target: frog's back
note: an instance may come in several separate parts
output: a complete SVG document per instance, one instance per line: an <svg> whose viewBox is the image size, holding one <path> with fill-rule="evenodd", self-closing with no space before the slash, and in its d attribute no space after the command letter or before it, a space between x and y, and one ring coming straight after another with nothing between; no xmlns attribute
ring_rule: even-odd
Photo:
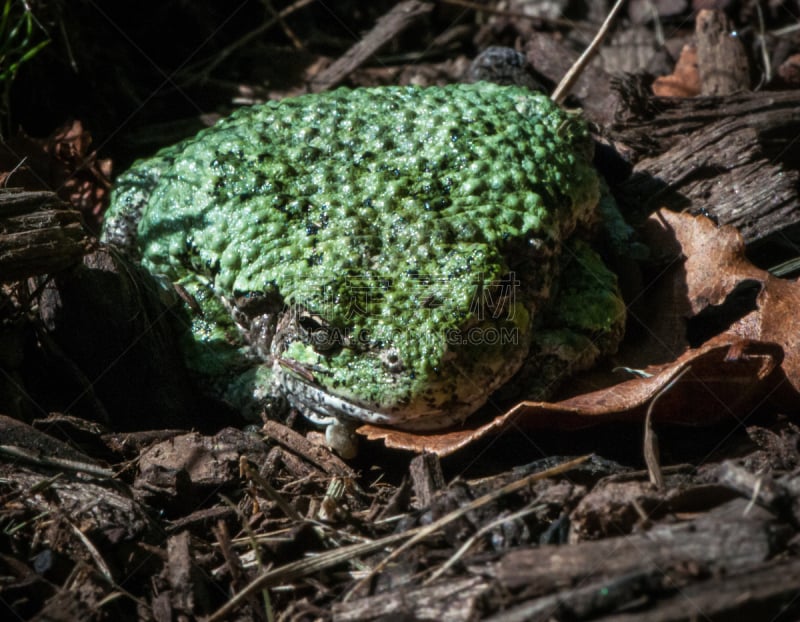
<svg viewBox="0 0 800 622"><path fill-rule="evenodd" d="M592 211L597 199L597 178L589 162L590 140L584 122L554 105L547 97L521 88L483 83L442 87L385 87L338 91L283 100L238 111L215 126L140 163L117 181L106 239L130 244L130 222L137 222L138 245L148 266L174 279L190 270L211 276L220 292L262 291L267 281L277 285L286 299L307 301L319 295L321 287L344 274L369 275L380 269L417 275L479 270L496 279L509 269L501 248L510 240L523 239L541 246L555 245Z"/></svg>

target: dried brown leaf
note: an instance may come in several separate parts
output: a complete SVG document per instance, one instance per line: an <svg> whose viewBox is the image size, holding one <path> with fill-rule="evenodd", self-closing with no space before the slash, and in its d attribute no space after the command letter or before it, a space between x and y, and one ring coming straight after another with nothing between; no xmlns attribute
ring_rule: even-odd
<svg viewBox="0 0 800 622"><path fill-rule="evenodd" d="M652 88L655 95L662 97L693 97L699 94L701 90L701 85L698 68L697 50L695 46L686 44L683 48L672 74L658 77L654 82Z"/></svg>
<svg viewBox="0 0 800 622"><path fill-rule="evenodd" d="M782 368L787 381L780 394L782 404L797 407L800 388L800 316L797 312L800 307L800 282L778 278L750 263L745 254L745 245L742 237L734 227L728 226L717 227L713 222L703 216L691 216L662 210L649 219L643 233L651 248L664 247L671 242L685 258L682 275L676 274L674 278L684 279L685 289L684 299L688 305L688 316L696 316L711 306L718 307L724 305L734 291L744 285L758 289L754 299L756 308L735 321L726 329L726 334L780 345L784 353ZM673 281L671 287L675 290L677 284Z"/></svg>
<svg viewBox="0 0 800 622"><path fill-rule="evenodd" d="M382 439L388 447L416 451L425 451L448 455L489 434L498 432L512 426L535 428L576 429L603 422L620 421L643 421L649 404L655 395L689 366L689 372L660 397L654 408L654 419L661 422L692 424L709 424L750 409L761 399L768 379L781 361L782 353L779 346L728 337L687 352L675 362L661 367L651 378L637 378L606 388L557 402L523 402L486 424L472 429L465 428L441 433L420 434L365 425L357 431L371 440Z"/></svg>

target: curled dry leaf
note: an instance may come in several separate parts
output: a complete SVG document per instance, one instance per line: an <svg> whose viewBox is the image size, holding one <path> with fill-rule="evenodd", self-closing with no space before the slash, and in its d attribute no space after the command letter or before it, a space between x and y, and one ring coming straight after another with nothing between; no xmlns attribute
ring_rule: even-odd
<svg viewBox="0 0 800 622"><path fill-rule="evenodd" d="M693 97L698 95L701 90L700 78L698 69L697 48L692 44L687 44L682 49L672 74L658 77L651 86L655 95L662 97Z"/></svg>
<svg viewBox="0 0 800 622"><path fill-rule="evenodd" d="M20 130L12 139L0 145L0 187L19 187L29 190L51 190L82 213L86 222L94 232L98 231L101 215L107 204L110 187L111 161L97 158L96 152L90 149L92 142L90 133L84 129L80 121L74 121L59 128L48 137L41 139L31 137Z"/></svg>
<svg viewBox="0 0 800 622"><path fill-rule="evenodd" d="M782 408L797 409L800 400L800 282L779 278L752 265L746 257L744 241L736 229L729 226L718 227L706 217L681 214L661 210L649 219L642 233L650 247L666 249L670 243L685 259L682 266L674 268L673 287L683 279L685 283L686 317L701 320L708 318L707 327L699 326L700 335L722 322L727 322L723 334L780 345L785 355L781 368L785 378L771 399Z"/></svg>
<svg viewBox="0 0 800 622"><path fill-rule="evenodd" d="M661 211L651 217L642 231L646 241L663 259L658 278L645 294L656 313L631 314L630 321L642 324L641 337L627 340L616 359L627 366L646 369L650 377L632 379L609 386L608 372L594 371L580 379L580 387L601 387L555 402L522 402L492 420L439 433L419 434L364 425L357 431L371 440L382 439L388 447L447 455L487 435L512 427L572 429L610 421L643 421L650 403L657 397L652 414L655 421L695 425L711 424L727 417L746 415L767 401L785 407L800 404L800 352L797 347L800 319L792 310L800 308L800 283L775 278L746 261L742 238L733 227L717 227L707 218ZM690 348L698 334L703 341Z"/></svg>
<svg viewBox="0 0 800 622"><path fill-rule="evenodd" d="M712 423L724 417L748 411L759 402L765 391L767 378L772 376L783 355L778 345L730 338L716 340L698 349L688 351L676 361L662 366L652 377L634 379L609 387L556 402L522 402L484 425L471 429L465 428L439 433L419 434L365 425L357 431L371 440L382 439L388 447L447 455L491 433L495 433L510 427L574 429L603 422L620 421L643 421L651 401L689 366L689 371L662 395L655 404L653 416L657 421L689 424Z"/></svg>

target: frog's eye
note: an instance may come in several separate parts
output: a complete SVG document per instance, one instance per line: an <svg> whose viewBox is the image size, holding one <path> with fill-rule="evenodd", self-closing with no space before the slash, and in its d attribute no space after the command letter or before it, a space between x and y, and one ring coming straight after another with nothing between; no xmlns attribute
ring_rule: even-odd
<svg viewBox="0 0 800 622"><path fill-rule="evenodd" d="M402 360L395 348L389 348L381 353L380 358L384 366L389 372L396 373L403 371L404 367Z"/></svg>
<svg viewBox="0 0 800 622"><path fill-rule="evenodd" d="M305 313L298 318L298 324L303 341L311 345L314 350L319 353L324 354L330 353L333 349L342 345L340 333L329 325L318 315Z"/></svg>

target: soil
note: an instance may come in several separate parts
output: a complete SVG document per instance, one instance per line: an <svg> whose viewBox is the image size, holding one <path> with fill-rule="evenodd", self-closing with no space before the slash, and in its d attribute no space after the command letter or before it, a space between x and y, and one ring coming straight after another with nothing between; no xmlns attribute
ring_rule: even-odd
<svg viewBox="0 0 800 622"><path fill-rule="evenodd" d="M32 40L50 42L18 68L3 100L0 157L0 613L2 620L625 620L794 620L800 618L800 400L791 397L705 421L707 406L682 403L678 426L643 418L582 428L529 430L512 423L445 457L388 449L379 441L364 442L357 458L346 462L328 451L300 415L248 429L237 413L199 393L176 355L174 318L148 274L96 239L113 178L135 159L201 129L237 106L343 85L437 84L484 76L552 90L595 34L611 6L564 0L314 2L310 0L225 3L167 1L134 3L32 2ZM627 217L638 226L658 207L702 215L739 229L752 262L787 279L796 277L800 244L800 8L796 2L628 1L596 57L572 88L565 106L582 107L598 138L596 162ZM494 75L490 46L513 47L524 60L521 75ZM767 344L776 361L800 347L793 331ZM680 316L672 322L688 341L697 323ZM649 287L638 272L628 279L640 293Z"/></svg>

